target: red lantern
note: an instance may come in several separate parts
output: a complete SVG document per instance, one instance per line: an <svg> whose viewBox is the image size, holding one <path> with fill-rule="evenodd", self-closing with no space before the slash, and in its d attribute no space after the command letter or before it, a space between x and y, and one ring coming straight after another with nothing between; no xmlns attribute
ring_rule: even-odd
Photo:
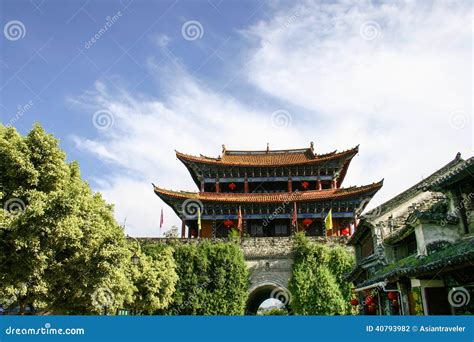
<svg viewBox="0 0 474 342"><path fill-rule="evenodd" d="M392 292L388 292L387 295L388 299L392 300L392 301L397 299L397 293L393 291Z"/></svg>
<svg viewBox="0 0 474 342"><path fill-rule="evenodd" d="M312 224L313 220L309 218L307 218L303 220L302 223L303 225L307 227Z"/></svg>
<svg viewBox="0 0 474 342"><path fill-rule="evenodd" d="M359 303L358 299L354 298L350 300L350 304L354 306L358 305Z"/></svg>
<svg viewBox="0 0 474 342"><path fill-rule="evenodd" d="M302 184L301 184L304 189L307 189L309 187L309 183L307 181L303 181Z"/></svg>
<svg viewBox="0 0 474 342"><path fill-rule="evenodd" d="M228 186L231 191L235 190L237 186L236 185L235 183L230 183Z"/></svg>
<svg viewBox="0 0 474 342"><path fill-rule="evenodd" d="M368 295L365 299L365 304L370 306L370 305L374 303L374 297L370 295Z"/></svg>
<svg viewBox="0 0 474 342"><path fill-rule="evenodd" d="M350 234L350 232L349 228L345 227L347 228L342 229L341 232L342 235L346 236Z"/></svg>
<svg viewBox="0 0 474 342"><path fill-rule="evenodd" d="M224 226L229 229L230 228L234 225L234 222L233 221L228 219L229 220L224 221Z"/></svg>

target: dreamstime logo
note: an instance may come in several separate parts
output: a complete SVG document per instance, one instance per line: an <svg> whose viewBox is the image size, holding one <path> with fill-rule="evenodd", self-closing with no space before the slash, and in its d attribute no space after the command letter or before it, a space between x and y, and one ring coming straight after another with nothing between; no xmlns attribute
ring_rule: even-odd
<svg viewBox="0 0 474 342"><path fill-rule="evenodd" d="M470 192L467 196L463 197L462 201L454 208L454 212L456 212L458 216L459 215L460 215L459 211L464 208L466 209L470 207L473 199L474 197L474 192ZM447 226L448 222L448 218L443 218L440 223L441 227ZM468 215L468 223L470 219L471 212L470 210L466 210L466 214Z"/></svg>
<svg viewBox="0 0 474 342"><path fill-rule="evenodd" d="M21 199L17 198L11 198L4 203L4 210L8 211L11 215L18 215L25 210L26 206L24 202Z"/></svg>
<svg viewBox="0 0 474 342"><path fill-rule="evenodd" d="M381 28L379 24L375 21L365 21L365 22L361 24L359 32L361 37L365 40L370 41L374 40L380 36L381 32Z"/></svg>
<svg viewBox="0 0 474 342"><path fill-rule="evenodd" d="M278 215L285 212L286 205L287 206L288 206L290 202L295 200L297 199L299 194L299 190L297 189L288 196L287 197L281 204L281 205L276 208L268 217L264 218L263 223L262 223L264 227L268 226L269 223L274 220L277 216Z"/></svg>
<svg viewBox="0 0 474 342"><path fill-rule="evenodd" d="M466 127L469 122L469 116L466 111L460 110L455 110L450 113L450 125L455 129L462 129Z"/></svg>
<svg viewBox="0 0 474 342"><path fill-rule="evenodd" d="M96 128L101 130L105 130L113 126L115 119L114 121L114 116L110 111L106 110L98 110L100 111L95 112L93 116L93 124Z"/></svg>
<svg viewBox="0 0 474 342"><path fill-rule="evenodd" d="M100 287L95 290L92 295L92 305L96 307L107 307L112 306L115 302L115 296L113 292L107 287Z"/></svg>
<svg viewBox="0 0 474 342"><path fill-rule="evenodd" d="M101 27L97 33L86 42L85 42L84 46L87 50L88 49L94 44L102 38L108 31L122 16L122 15L121 11L116 12L113 16L108 16L107 15L105 24Z"/></svg>
<svg viewBox="0 0 474 342"><path fill-rule="evenodd" d="M274 111L271 115L271 122L273 127L278 129L279 128L286 128L290 127L292 122L292 118L291 114L287 111L282 109L281 109Z"/></svg>
<svg viewBox="0 0 474 342"><path fill-rule="evenodd" d="M197 217L198 215L198 209L202 214L203 210L203 204L200 200L194 199L188 199L183 202L182 207L182 213L186 219L193 219Z"/></svg>
<svg viewBox="0 0 474 342"><path fill-rule="evenodd" d="M18 105L17 107L17 111L14 117L10 119L9 124L9 125L13 126L18 120L34 106L34 102L31 100L29 102L23 105Z"/></svg>
<svg viewBox="0 0 474 342"><path fill-rule="evenodd" d="M295 12L288 16L287 16L282 25L279 26L276 30L276 34L272 35L266 39L262 40L261 45L262 43L262 48L264 48L274 43L275 37L278 37L286 31L289 27L293 25L300 16L300 12L296 11Z"/></svg>
<svg viewBox="0 0 474 342"><path fill-rule="evenodd" d="M11 41L16 41L25 37L26 33L26 29L24 24L20 21L16 20L12 20L12 21L7 22L4 27L4 34L6 38L7 39Z"/></svg>
<svg viewBox="0 0 474 342"><path fill-rule="evenodd" d="M192 20L184 23L181 29L181 32L184 39L190 41L192 41L203 38L204 30L202 24L198 21Z"/></svg>
<svg viewBox="0 0 474 342"><path fill-rule="evenodd" d="M270 295L270 299L271 298L279 300L282 304L286 306L287 305L290 303L291 297L289 293L287 291L280 287L276 287L278 288L273 289Z"/></svg>
<svg viewBox="0 0 474 342"><path fill-rule="evenodd" d="M195 288L196 291L193 293L185 300L179 304L176 310L176 315L181 315L182 312L187 309L192 302L196 299L198 293L204 291L206 288L211 282L210 280L207 280L203 283L199 283Z"/></svg>
<svg viewBox="0 0 474 342"><path fill-rule="evenodd" d="M463 287L454 287L449 291L448 296L448 301L451 306L457 308L461 307L468 304L470 301L470 295L468 291Z"/></svg>

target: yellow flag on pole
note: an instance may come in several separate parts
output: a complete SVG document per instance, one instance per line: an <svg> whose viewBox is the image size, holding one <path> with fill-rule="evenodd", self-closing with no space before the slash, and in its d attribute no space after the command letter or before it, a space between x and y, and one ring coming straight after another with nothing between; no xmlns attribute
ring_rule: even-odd
<svg viewBox="0 0 474 342"><path fill-rule="evenodd" d="M325 224L326 230L331 230L333 229L332 214L332 208L331 208L328 213L325 219Z"/></svg>
<svg viewBox="0 0 474 342"><path fill-rule="evenodd" d="M197 221L198 227L198 231L202 230L201 229L201 211L199 207L198 208L198 217Z"/></svg>

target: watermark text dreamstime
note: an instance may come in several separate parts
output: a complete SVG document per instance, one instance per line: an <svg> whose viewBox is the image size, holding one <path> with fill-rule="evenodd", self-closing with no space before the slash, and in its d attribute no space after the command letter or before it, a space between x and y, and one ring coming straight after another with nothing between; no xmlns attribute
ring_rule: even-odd
<svg viewBox="0 0 474 342"><path fill-rule="evenodd" d="M17 110L14 116L9 120L8 124L11 126L12 126L24 115L29 111L31 110L34 105L34 102L31 100L25 104L17 106Z"/></svg>
<svg viewBox="0 0 474 342"><path fill-rule="evenodd" d="M85 42L84 46L87 50L88 49L103 37L107 32L122 16L123 15L121 11L118 11L117 13L112 16L110 16L106 17L106 21L103 27L99 29L99 31L87 41Z"/></svg>
<svg viewBox="0 0 474 342"><path fill-rule="evenodd" d="M45 323L44 327L34 328L18 328L10 326L5 329L5 334L8 335L85 335L85 328L52 328L50 323Z"/></svg>
<svg viewBox="0 0 474 342"><path fill-rule="evenodd" d="M263 226L265 227L278 215L282 213L284 213L286 206L287 206L298 197L299 193L297 189L296 191L290 194L281 204L281 205L276 208L269 217L264 219L263 222Z"/></svg>

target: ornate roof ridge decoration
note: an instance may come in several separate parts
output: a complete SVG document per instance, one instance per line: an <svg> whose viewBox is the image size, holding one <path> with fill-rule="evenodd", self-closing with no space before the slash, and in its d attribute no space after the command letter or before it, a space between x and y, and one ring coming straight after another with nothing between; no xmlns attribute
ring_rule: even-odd
<svg viewBox="0 0 474 342"><path fill-rule="evenodd" d="M372 220L381 216L387 213L391 210L395 208L402 203L406 202L409 199L414 197L418 194L425 191L429 190L429 184L439 177L448 173L451 169L464 162L459 152L454 159L436 171L426 178L419 182L387 201L372 209L363 215L362 218L366 217L370 217Z"/></svg>
<svg viewBox="0 0 474 342"><path fill-rule="evenodd" d="M201 158L212 160L215 161L220 161L221 159L221 157L220 156L216 157L211 157L201 154L198 156ZM175 151L178 156L178 154L180 152L177 151Z"/></svg>
<svg viewBox="0 0 474 342"><path fill-rule="evenodd" d="M294 202L313 200L327 200L343 198L358 195L363 195L370 196L375 194L383 185L383 179L382 181L362 186L354 186L347 188L316 190L310 190L302 192L268 193L225 193L203 192L176 191L160 188L154 185L154 191L159 197L182 199L193 199L203 201L207 201L239 203L276 203L289 201Z"/></svg>
<svg viewBox="0 0 474 342"><path fill-rule="evenodd" d="M474 157L470 157L469 159L463 161L452 168L447 172L443 174L438 177L428 185L429 190L435 191L439 191L448 186L454 183L467 176L472 176L474 179ZM459 159L461 158L460 152L458 153Z"/></svg>
<svg viewBox="0 0 474 342"><path fill-rule="evenodd" d="M345 157L349 160L357 154L359 150L359 144L356 147L339 152L337 150L323 154L315 154L312 148L277 150L257 150L253 151L237 150L228 150L223 147L222 155L215 157L209 157L204 155L196 156L180 152L175 150L177 158L183 162L193 162L220 165L247 166L264 166L287 165L299 165L317 163Z"/></svg>
<svg viewBox="0 0 474 342"><path fill-rule="evenodd" d="M291 149L269 150L225 150L223 154L226 155L244 155L248 154L253 155L257 155L278 154L282 154L289 153L287 154L296 153L306 153L312 150L309 148L300 148L296 149Z"/></svg>
<svg viewBox="0 0 474 342"><path fill-rule="evenodd" d="M269 145L269 143L267 143L267 148L264 150L229 150L224 146L226 145L222 145L222 154L225 155L230 155L253 154L260 154L264 155L269 154L294 153L306 153L310 152L313 156L315 156L314 151L314 143L310 141L310 147L299 148L293 149L288 149L270 150Z"/></svg>

